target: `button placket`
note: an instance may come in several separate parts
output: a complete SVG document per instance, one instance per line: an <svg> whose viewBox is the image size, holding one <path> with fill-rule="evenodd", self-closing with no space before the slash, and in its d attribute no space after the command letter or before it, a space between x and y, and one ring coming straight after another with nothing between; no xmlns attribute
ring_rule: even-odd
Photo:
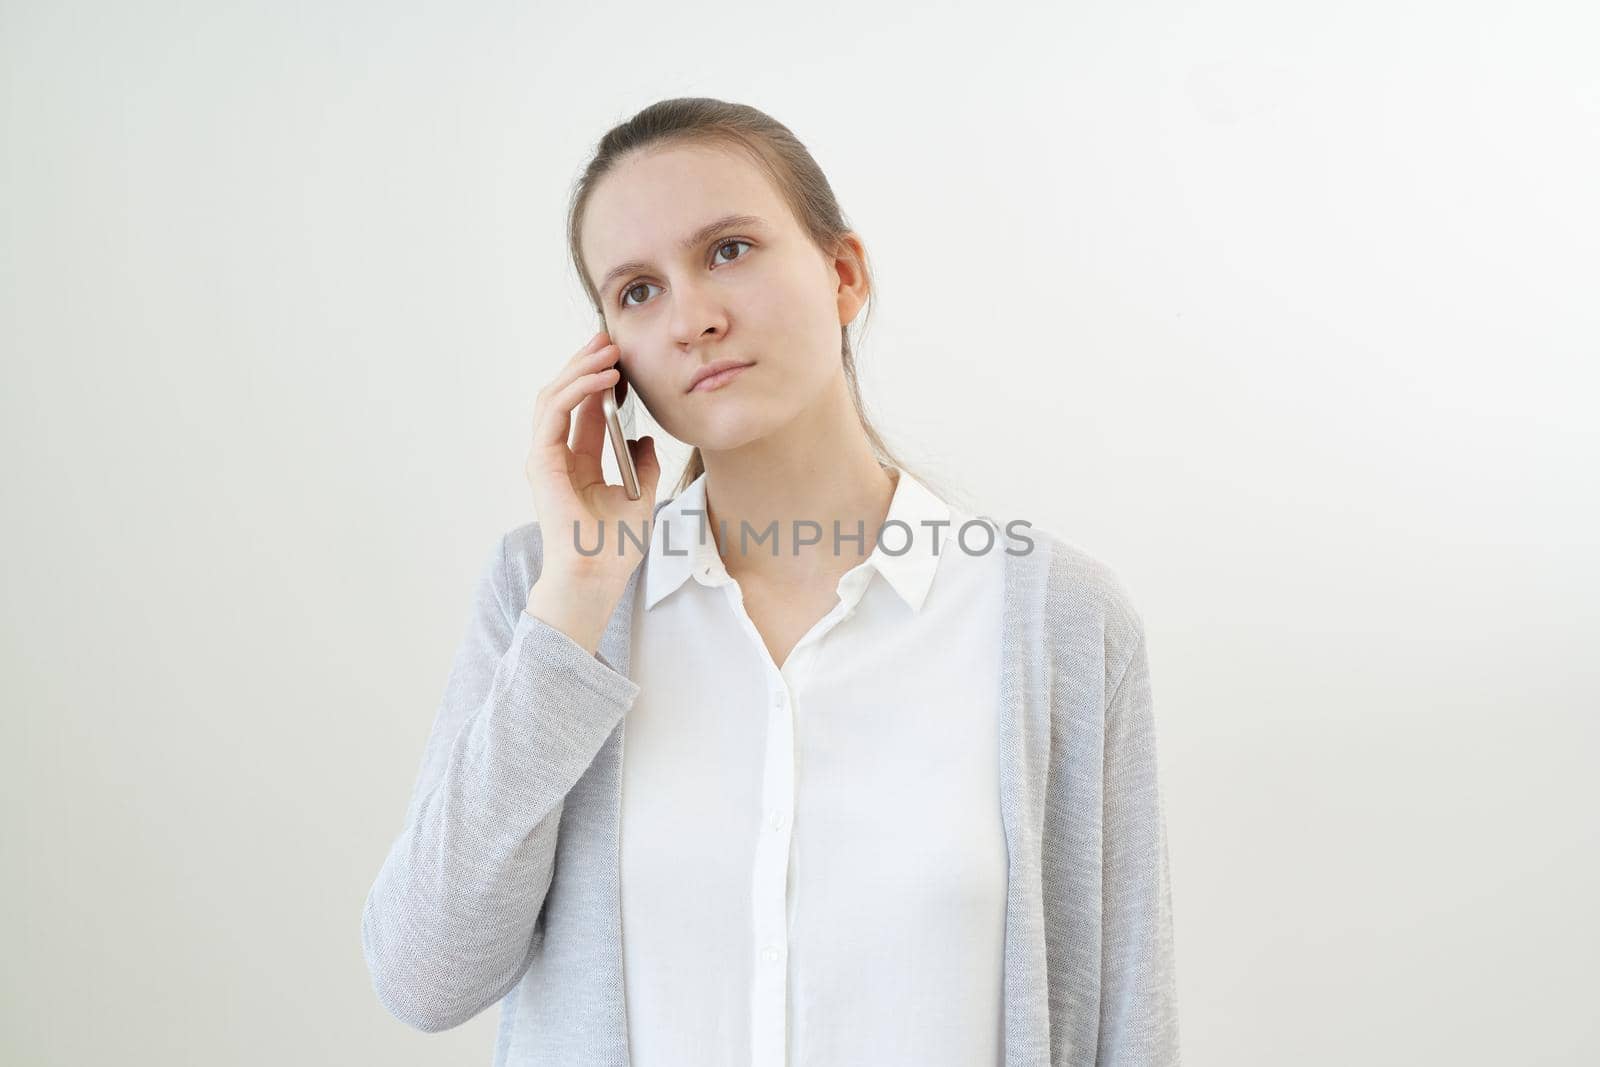
<svg viewBox="0 0 1600 1067"><path fill-rule="evenodd" d="M795 746L793 706L788 679L782 671L774 670L769 691L763 797L765 830L756 842L752 879L753 901L753 937L758 966L752 990L753 1062L782 1064L786 1053L787 1011L787 937L790 846L789 827L795 784Z"/></svg>

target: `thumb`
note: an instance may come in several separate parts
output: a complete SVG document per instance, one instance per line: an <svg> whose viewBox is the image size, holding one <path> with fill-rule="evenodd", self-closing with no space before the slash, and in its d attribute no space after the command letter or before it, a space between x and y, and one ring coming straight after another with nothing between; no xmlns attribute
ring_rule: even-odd
<svg viewBox="0 0 1600 1067"><path fill-rule="evenodd" d="M660 466L653 436L647 435L632 442L634 463L643 490L641 495L653 500L655 491L659 482Z"/></svg>

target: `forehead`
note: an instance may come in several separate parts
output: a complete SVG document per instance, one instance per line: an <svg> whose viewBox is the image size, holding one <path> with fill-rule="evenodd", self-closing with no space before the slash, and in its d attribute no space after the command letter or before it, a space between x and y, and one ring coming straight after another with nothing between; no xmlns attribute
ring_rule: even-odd
<svg viewBox="0 0 1600 1067"><path fill-rule="evenodd" d="M710 146L686 146L656 150L627 159L597 184L590 198L579 234L586 262L597 280L618 263L634 260L660 261L677 256L677 241L703 224L726 214L747 214L761 217L775 230L789 227L793 217L762 169L738 151Z"/></svg>

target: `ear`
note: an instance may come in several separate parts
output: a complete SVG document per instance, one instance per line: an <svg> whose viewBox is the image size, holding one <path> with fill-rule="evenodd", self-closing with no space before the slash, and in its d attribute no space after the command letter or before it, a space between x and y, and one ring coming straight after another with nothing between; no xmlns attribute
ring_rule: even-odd
<svg viewBox="0 0 1600 1067"><path fill-rule="evenodd" d="M836 299L841 325L849 326L866 302L870 289L870 281L866 266L865 248L858 235L853 232L848 232L842 235L832 261L839 282L836 294Z"/></svg>

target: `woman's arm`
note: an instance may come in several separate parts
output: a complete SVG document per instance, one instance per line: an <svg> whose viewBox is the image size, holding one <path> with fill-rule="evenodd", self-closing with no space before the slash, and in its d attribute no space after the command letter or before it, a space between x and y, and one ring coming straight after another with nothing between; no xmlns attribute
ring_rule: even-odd
<svg viewBox="0 0 1600 1067"><path fill-rule="evenodd" d="M1126 665L1107 702L1104 724L1102 914L1100 1021L1096 1067L1172 1067L1180 1062L1168 859L1162 798L1157 777L1157 743L1145 638L1141 627Z"/></svg>
<svg viewBox="0 0 1600 1067"><path fill-rule="evenodd" d="M431 1032L457 1027L503 997L524 975L538 944L536 926L551 881L563 801L632 704L640 687L561 630L524 610L529 590L509 589L503 536L476 582L466 633L453 662L411 796L405 827L393 844L365 902L362 923L363 950L376 992L385 1009L414 1028Z"/></svg>

